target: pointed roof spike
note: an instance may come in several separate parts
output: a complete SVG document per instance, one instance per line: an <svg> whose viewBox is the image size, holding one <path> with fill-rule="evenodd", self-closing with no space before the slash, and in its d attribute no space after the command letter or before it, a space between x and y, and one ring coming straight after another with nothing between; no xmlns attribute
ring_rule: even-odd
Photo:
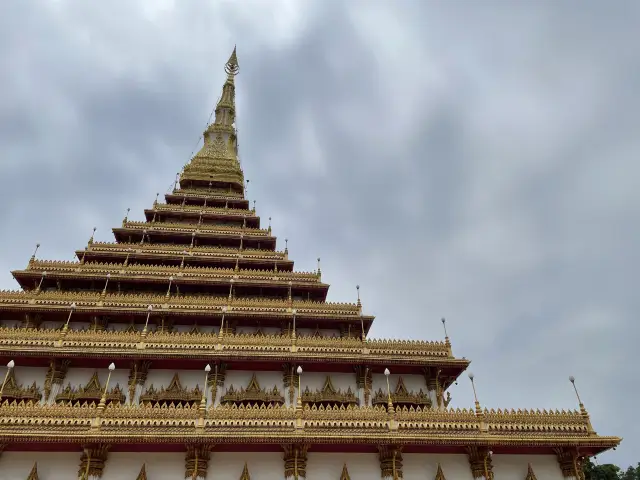
<svg viewBox="0 0 640 480"><path fill-rule="evenodd" d="M436 473L435 480L446 480L440 463L438 463L437 471Z"/></svg>
<svg viewBox="0 0 640 480"><path fill-rule="evenodd" d="M37 468L37 462L35 462L32 468L28 477L27 476L27 480L39 480L39 478Z"/></svg>
<svg viewBox="0 0 640 480"><path fill-rule="evenodd" d="M346 462L343 467L342 474L341 472L340 480L351 480L348 471Z"/></svg>
<svg viewBox="0 0 640 480"><path fill-rule="evenodd" d="M245 462L243 470L241 476L239 480L251 480L251 479L248 468L247 462Z"/></svg>
<svg viewBox="0 0 640 480"><path fill-rule="evenodd" d="M227 74L234 76L239 73L239 66L237 56L236 46L234 45L233 51L229 58L229 59L225 65L225 70Z"/></svg>
<svg viewBox="0 0 640 480"><path fill-rule="evenodd" d="M531 463L529 463L528 466L528 471L525 480L537 480L537 478L533 470Z"/></svg>
<svg viewBox="0 0 640 480"><path fill-rule="evenodd" d="M139 473L136 479L137 480L147 480L146 468L146 464L143 463L143 464Z"/></svg>

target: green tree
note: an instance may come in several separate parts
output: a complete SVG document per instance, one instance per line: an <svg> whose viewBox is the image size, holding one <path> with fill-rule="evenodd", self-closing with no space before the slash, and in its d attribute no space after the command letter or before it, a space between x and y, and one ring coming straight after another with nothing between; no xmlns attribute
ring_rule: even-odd
<svg viewBox="0 0 640 480"><path fill-rule="evenodd" d="M640 477L636 476L636 471L631 466L627 471L623 473L620 467L612 464L596 465L589 459L587 459L583 466L583 470L586 480L640 480ZM631 476L627 476L629 471L631 471Z"/></svg>

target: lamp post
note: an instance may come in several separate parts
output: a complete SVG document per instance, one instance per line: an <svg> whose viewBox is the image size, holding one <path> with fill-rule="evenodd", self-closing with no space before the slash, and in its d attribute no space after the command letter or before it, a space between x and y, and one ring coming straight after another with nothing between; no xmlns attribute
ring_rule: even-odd
<svg viewBox="0 0 640 480"><path fill-rule="evenodd" d="M146 337L148 325L151 313L153 309L153 306L151 305L150 304L147 308L148 313L147 314L145 323L143 328L142 335Z"/></svg>
<svg viewBox="0 0 640 480"><path fill-rule="evenodd" d="M44 280L47 275L47 272L43 270L40 281L36 290L36 292L40 292L41 290L42 285Z"/></svg>
<svg viewBox="0 0 640 480"><path fill-rule="evenodd" d="M393 407L392 398L390 392L390 385L389 381L390 371L388 368L385 368L384 373L386 379L388 395L388 408L389 412L393 412Z"/></svg>
<svg viewBox="0 0 640 480"><path fill-rule="evenodd" d="M175 277L171 276L169 278L169 284L168 289L166 295L166 297L169 297L170 295L171 286L174 279L174 278Z"/></svg>
<svg viewBox="0 0 640 480"><path fill-rule="evenodd" d="M301 380L301 376L303 372L302 366L298 366L297 368L298 380L298 393L297 404L297 408L302 409L302 401Z"/></svg>
<svg viewBox="0 0 640 480"><path fill-rule="evenodd" d="M219 334L219 338L221 338L223 337L224 325L225 315L227 311L227 307L225 306L223 307L222 308L222 316L220 329Z"/></svg>
<svg viewBox="0 0 640 480"><path fill-rule="evenodd" d="M0 388L0 401L2 398L2 394L10 373L15 366L15 362L11 359L7 364L7 370L1 387Z"/></svg>
<svg viewBox="0 0 640 480"><path fill-rule="evenodd" d="M112 362L108 367L108 371L109 371L102 397L100 401L100 404L104 406L106 403L106 399L111 376L113 371L115 370L115 364Z"/></svg>
<svg viewBox="0 0 640 480"><path fill-rule="evenodd" d="M297 311L298 310L294 309L292 311L293 318L292 333L292 338L295 339L296 337L296 317Z"/></svg>
<svg viewBox="0 0 640 480"><path fill-rule="evenodd" d="M110 273L107 273L106 278L105 284L102 292L102 296L105 296L106 294L108 285L111 275Z"/></svg>
<svg viewBox="0 0 640 480"><path fill-rule="evenodd" d="M211 367L208 363L204 368L205 374L205 376L203 392L201 402L201 407L202 409L206 408L207 397L208 385L208 377L210 370L211 372Z"/></svg>
<svg viewBox="0 0 640 480"><path fill-rule="evenodd" d="M70 306L70 311L67 319L65 324L64 324L62 332L63 332L64 335L68 331L69 327L70 320L74 311L76 308L76 303L72 303Z"/></svg>

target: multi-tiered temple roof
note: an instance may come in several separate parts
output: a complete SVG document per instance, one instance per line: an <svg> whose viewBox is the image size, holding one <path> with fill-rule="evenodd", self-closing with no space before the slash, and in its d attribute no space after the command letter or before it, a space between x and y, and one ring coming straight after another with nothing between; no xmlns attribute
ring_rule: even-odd
<svg viewBox="0 0 640 480"><path fill-rule="evenodd" d="M20 366L49 368L42 393L35 386L21 385L13 370L1 396L0 417L0 443L8 450L74 450L90 444L99 455L106 444L114 451L204 451L215 445L222 449L246 451L279 449L305 457L306 451L377 451L382 465L392 452L437 452L468 454L474 474L489 467L486 453L552 453L567 464L618 445L619 438L597 436L582 403L578 412L483 410L476 400L476 409L450 409L447 389L469 365L469 360L454 357L448 337L445 341L403 341L367 338L374 317L364 314L359 299L356 304L326 302L329 285L322 281L321 271L297 272L286 248L280 251L270 225L266 226L245 197L245 180L239 160L235 123L235 85L238 63L235 51L226 65L227 76L213 121L204 133L204 145L183 170L173 191L144 211L145 221L124 220L114 230L115 244L90 240L74 262L39 260L34 253L26 268L12 272L23 291L0 291L0 356ZM87 385L54 387L74 365L105 371L112 361L118 369L129 369L128 385L106 385L95 376ZM206 387L185 388L177 373L166 387L144 386L148 368L201 371L209 363ZM282 372L284 389L259 383L255 373L248 384L223 389L225 373L233 370ZM374 389L372 376L382 378L388 368L395 374L423 377L423 388L410 390L401 379ZM301 388L297 365L304 365L304 372L323 372L327 378L319 388ZM355 374L354 387L337 388L330 377L337 373Z"/></svg>

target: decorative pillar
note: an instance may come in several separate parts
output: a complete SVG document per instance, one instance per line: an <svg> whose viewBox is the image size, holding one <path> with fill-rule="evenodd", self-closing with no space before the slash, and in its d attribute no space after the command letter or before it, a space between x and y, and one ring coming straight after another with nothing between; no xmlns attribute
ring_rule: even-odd
<svg viewBox="0 0 640 480"><path fill-rule="evenodd" d="M156 318L156 326L157 324L156 333L171 333L173 329L173 320L167 319L165 315L161 315Z"/></svg>
<svg viewBox="0 0 640 480"><path fill-rule="evenodd" d="M562 472L564 478L572 480L585 480L583 469L583 457L580 456L576 448L557 448L555 450L559 466Z"/></svg>
<svg viewBox="0 0 640 480"><path fill-rule="evenodd" d="M306 480L307 452L310 445L304 444L289 444L283 445L284 453L283 457L284 463L284 474L285 480Z"/></svg>
<svg viewBox="0 0 640 480"><path fill-rule="evenodd" d="M397 480L403 478L402 463L403 460L401 451L403 447L396 445L379 445L378 448L381 473L381 478L386 479Z"/></svg>
<svg viewBox="0 0 640 480"><path fill-rule="evenodd" d="M49 364L49 368L46 375L44 385L44 402L51 404L55 402L55 399L61 389L70 365L70 360L64 359L52 359Z"/></svg>
<svg viewBox="0 0 640 480"><path fill-rule="evenodd" d="M110 446L105 444L87 445L83 446L84 451L81 456L79 469L78 472L78 480L98 480L102 477L107 459Z"/></svg>
<svg viewBox="0 0 640 480"><path fill-rule="evenodd" d="M187 449L185 459L185 480L204 480L207 475L208 464L210 457L210 451L212 446L208 444L198 444L194 445L187 445Z"/></svg>
<svg viewBox="0 0 640 480"><path fill-rule="evenodd" d="M227 364L223 362L216 362L213 366L211 372L209 372L207 382L207 386L211 388L211 405L214 406L216 405L218 394L218 387L223 387L225 382L227 369Z"/></svg>
<svg viewBox="0 0 640 480"><path fill-rule="evenodd" d="M43 318L41 314L37 313L36 314L32 313L25 313L22 321L20 327L23 328L30 328L35 329L39 328L42 322Z"/></svg>
<svg viewBox="0 0 640 480"><path fill-rule="evenodd" d="M423 372L427 389L427 393L432 403L432 409L438 409L438 403L437 392L438 388L437 377L437 370L433 367L424 367Z"/></svg>
<svg viewBox="0 0 640 480"><path fill-rule="evenodd" d="M364 365L359 365L354 367L356 374L356 384L361 402L361 406L370 406L370 400L372 384L372 371L368 366Z"/></svg>
<svg viewBox="0 0 640 480"><path fill-rule="evenodd" d="M299 380L299 375L297 374L296 367L293 363L286 363L282 365L283 371L283 383L284 387L288 392L289 406L293 408L296 404L295 391L298 386Z"/></svg>
<svg viewBox="0 0 640 480"><path fill-rule="evenodd" d="M485 447L472 446L467 448L468 459L472 475L474 479L480 478L487 480L494 480L494 477L492 461L492 453L487 446Z"/></svg>
<svg viewBox="0 0 640 480"><path fill-rule="evenodd" d="M139 402L139 398L147 378L149 369L151 362L146 360L135 360L130 363L130 368L128 380L129 403L136 406Z"/></svg>
<svg viewBox="0 0 640 480"><path fill-rule="evenodd" d="M91 317L90 330L95 331L105 331L108 324L108 316L104 315L96 315Z"/></svg>

